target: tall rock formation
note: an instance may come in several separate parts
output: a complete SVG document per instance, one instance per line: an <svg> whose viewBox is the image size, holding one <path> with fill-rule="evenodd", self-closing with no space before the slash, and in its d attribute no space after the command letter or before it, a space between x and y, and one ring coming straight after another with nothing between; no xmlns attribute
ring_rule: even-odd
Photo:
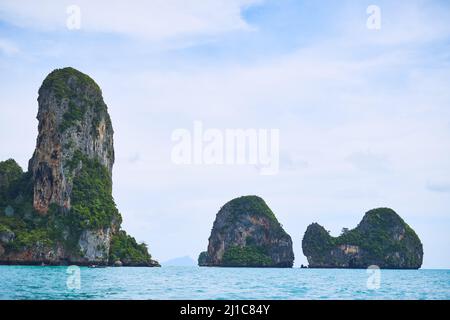
<svg viewBox="0 0 450 320"><path fill-rule="evenodd" d="M246 267L292 267L294 259L291 237L285 232L273 213L264 201L264 200L256 196L244 196L232 200L224 205L217 214L209 240L208 250L200 254L198 261L200 266Z"/></svg>
<svg viewBox="0 0 450 320"><path fill-rule="evenodd" d="M72 68L55 70L46 77L39 91L38 102L39 106L37 118L39 122L39 132L35 152L29 163L28 171L33 173L34 189L34 198L33 203L35 210L41 213L46 213L51 202L70 210L70 198L73 186L73 179L81 169L78 163L73 166L72 159L78 154L97 161L106 168L111 176L114 161L113 130L110 118L99 87L90 77Z"/></svg>
<svg viewBox="0 0 450 320"><path fill-rule="evenodd" d="M47 76L39 90L38 135L35 152L29 163L28 172L24 173L13 159L0 163L0 263L17 264L106 264L152 266L158 265L157 261L152 260L145 244L139 244L124 231L120 229L122 219L112 197L112 169L114 162L113 130L111 121L99 87L90 77L72 68L66 68L53 71Z"/></svg>
<svg viewBox="0 0 450 320"><path fill-rule="evenodd" d="M419 238L412 228L396 213L392 209L380 208L367 212L357 227L351 230L343 229L343 233L338 237L332 237L323 227L316 223L309 225L305 233L302 243L303 252L312 268L366 268L372 265L376 265L380 268L395 269L417 269L421 267L423 259L423 247Z"/></svg>

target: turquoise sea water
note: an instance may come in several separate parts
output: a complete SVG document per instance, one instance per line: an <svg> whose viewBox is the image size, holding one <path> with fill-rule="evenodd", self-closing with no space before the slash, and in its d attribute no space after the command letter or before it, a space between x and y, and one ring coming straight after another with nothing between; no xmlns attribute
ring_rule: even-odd
<svg viewBox="0 0 450 320"><path fill-rule="evenodd" d="M374 285L366 270L304 269L203 268L195 267L129 268L107 268L95 269L83 267L79 269L70 269L64 267L8 266L0 266L0 299L450 299L450 270L380 270L379 285ZM372 285L370 290L367 285L368 280Z"/></svg>

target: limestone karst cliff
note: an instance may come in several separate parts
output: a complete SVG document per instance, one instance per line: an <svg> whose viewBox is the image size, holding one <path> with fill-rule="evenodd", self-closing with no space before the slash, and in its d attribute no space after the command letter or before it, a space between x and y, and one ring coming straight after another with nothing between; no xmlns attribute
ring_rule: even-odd
<svg viewBox="0 0 450 320"><path fill-rule="evenodd" d="M33 190L34 196L33 203L35 210L41 213L46 213L50 204L54 203L61 207L70 209L71 205L70 201L73 185L73 178L80 170L79 163L75 163L74 159L79 155L98 162L107 169L110 176L114 162L113 130L110 118L99 87L91 78L71 68L60 69L56 70L48 75L39 90L38 102L39 106L37 118L39 122L39 127L36 148L28 168L33 176Z"/></svg>
<svg viewBox="0 0 450 320"><path fill-rule="evenodd" d="M302 243L303 254L308 258L309 267L316 268L366 268L372 265L376 265L380 268L399 269L417 269L421 267L423 259L423 247L419 238L412 228L396 213L392 210L387 208L379 208L367 212L357 227L351 230L345 229L340 237L332 237L323 227L316 223L309 225L305 233Z"/></svg>
<svg viewBox="0 0 450 320"><path fill-rule="evenodd" d="M256 196L244 196L232 200L225 204L217 214L209 240L208 250L200 254L198 261L200 266L246 267L292 267L294 259L291 237L285 232L273 213L264 201L264 200Z"/></svg>
<svg viewBox="0 0 450 320"><path fill-rule="evenodd" d="M24 173L14 160L8 160L0 163L0 263L13 264L112 264L120 261L121 265L156 266L157 262L152 260L145 244L139 244L120 227L122 219L112 196L112 170L114 162L113 131L112 123L99 86L88 76L72 68L56 69L47 76L39 90L38 105L38 134L35 151L29 163L28 172Z"/></svg>

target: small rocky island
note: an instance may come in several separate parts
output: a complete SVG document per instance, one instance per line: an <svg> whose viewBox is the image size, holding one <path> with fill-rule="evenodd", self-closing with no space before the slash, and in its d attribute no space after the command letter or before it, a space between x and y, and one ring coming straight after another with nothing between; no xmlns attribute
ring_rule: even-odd
<svg viewBox="0 0 450 320"><path fill-rule="evenodd" d="M225 204L217 214L209 240L208 250L201 253L198 259L198 265L203 266L234 267L270 267L289 268L293 266L294 256L291 237L284 231L274 214L261 197L253 196L244 196L232 200Z"/></svg>
<svg viewBox="0 0 450 320"><path fill-rule="evenodd" d="M39 90L37 118L39 122L36 148L25 173L13 159L0 162L0 264L53 265L65 265L69 264L88 265L159 266L158 262L152 260L145 244L139 244L121 228L122 219L112 196L112 170L114 162L113 127L99 87L90 77L72 68L56 69L47 76Z"/></svg>
<svg viewBox="0 0 450 320"><path fill-rule="evenodd" d="M316 223L309 225L305 233L302 243L303 254L307 257L310 268L366 268L372 264L385 269L417 269L421 267L423 258L423 247L420 240L412 228L395 212L391 209L385 208L379 208L367 212L357 227L351 230L345 229L339 237L332 237L323 227Z"/></svg>

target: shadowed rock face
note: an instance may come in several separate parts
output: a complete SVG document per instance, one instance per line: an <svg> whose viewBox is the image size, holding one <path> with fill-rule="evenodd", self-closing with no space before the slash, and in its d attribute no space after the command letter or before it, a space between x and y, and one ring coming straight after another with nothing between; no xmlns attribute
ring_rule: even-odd
<svg viewBox="0 0 450 320"><path fill-rule="evenodd" d="M252 267L292 267L294 259L291 237L285 232L273 213L266 204L263 199L255 196L245 196L233 200L224 205L217 214L209 240L208 251L200 254L199 259L199 265L204 266Z"/></svg>
<svg viewBox="0 0 450 320"><path fill-rule="evenodd" d="M110 118L99 87L90 77L72 68L66 68L53 71L46 77L39 91L38 102L39 106L37 118L39 122L39 130L35 151L29 163L29 172L33 172L34 190L33 206L37 212L46 213L50 204L54 203L61 207L70 209L70 197L73 185L73 179L80 167L71 165L70 163L77 151L88 158L97 160L106 167L111 175L114 161L113 130Z"/></svg>
<svg viewBox="0 0 450 320"><path fill-rule="evenodd" d="M157 266L157 262L152 260L145 244L139 244L120 228L122 219L112 196L112 168L114 163L113 130L111 121L99 87L90 77L72 68L56 69L47 76L39 90L38 135L35 152L29 163L28 172L24 173L15 161L11 159L0 163L0 264L38 264L42 263L56 265L72 263L81 265L98 264L105 264L147 266Z"/></svg>
<svg viewBox="0 0 450 320"><path fill-rule="evenodd" d="M417 269L421 267L423 259L423 249L421 241L413 230L405 223L401 217L392 210L387 208L379 208L367 212L357 227L352 230L345 230L340 237L331 237L323 227L316 223L311 224L306 231L302 243L303 252L312 268L366 268L371 265L375 265L381 268L402 269Z"/></svg>

